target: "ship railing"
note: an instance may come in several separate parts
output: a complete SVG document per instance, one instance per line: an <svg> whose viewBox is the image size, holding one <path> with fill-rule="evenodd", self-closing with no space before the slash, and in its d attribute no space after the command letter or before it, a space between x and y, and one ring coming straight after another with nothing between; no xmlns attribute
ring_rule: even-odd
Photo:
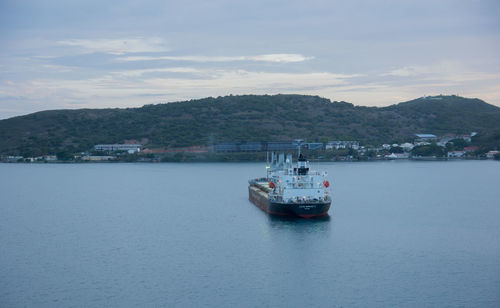
<svg viewBox="0 0 500 308"><path fill-rule="evenodd" d="M324 175L324 172L320 171L311 170L307 173L310 175Z"/></svg>
<svg viewBox="0 0 500 308"><path fill-rule="evenodd" d="M319 203L328 202L332 201L330 196L318 197L306 198L306 199L298 197L292 198L287 199L285 200L282 195L276 194L272 194L272 192L269 196L270 201L276 202L287 203L295 204L312 203Z"/></svg>
<svg viewBox="0 0 500 308"><path fill-rule="evenodd" d="M309 171L308 170L307 175L315 175L322 176L327 175L323 172L319 171L316 171L312 170L314 171ZM299 171L292 171L290 174L290 172L285 175L291 175L300 176L302 175L297 172Z"/></svg>

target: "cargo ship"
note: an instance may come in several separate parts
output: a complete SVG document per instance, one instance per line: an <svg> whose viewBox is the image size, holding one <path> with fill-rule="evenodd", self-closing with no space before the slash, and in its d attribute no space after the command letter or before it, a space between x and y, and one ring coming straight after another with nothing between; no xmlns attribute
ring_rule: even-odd
<svg viewBox="0 0 500 308"><path fill-rule="evenodd" d="M327 215L331 205L330 184L326 178L327 174L325 171L321 172L310 169L310 163L300 152L299 147L299 155L297 163L293 163L291 154L286 155L283 153L276 155L272 153L270 162L266 165L267 173L266 177L249 180L249 197L250 201L267 213L275 215L290 216L297 216L305 218L309 218L323 216Z"/></svg>

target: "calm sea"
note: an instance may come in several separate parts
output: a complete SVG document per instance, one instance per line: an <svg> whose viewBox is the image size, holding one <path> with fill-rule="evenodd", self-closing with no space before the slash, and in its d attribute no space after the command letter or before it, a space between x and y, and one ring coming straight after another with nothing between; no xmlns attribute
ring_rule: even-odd
<svg viewBox="0 0 500 308"><path fill-rule="evenodd" d="M248 201L247 179L265 175L264 163L124 164L0 164L0 307L118 307L141 306L188 307L462 307L500 307L500 161L421 162L327 163L316 166L328 170L334 191L330 218L317 220L271 218Z"/></svg>

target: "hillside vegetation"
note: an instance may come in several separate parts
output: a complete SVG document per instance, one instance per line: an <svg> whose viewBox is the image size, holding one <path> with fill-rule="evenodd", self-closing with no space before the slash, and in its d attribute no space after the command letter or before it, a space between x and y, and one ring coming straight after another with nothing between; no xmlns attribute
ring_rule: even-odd
<svg viewBox="0 0 500 308"><path fill-rule="evenodd" d="M335 102L316 96L292 95L244 95L202 99L188 101L144 106L140 108L57 110L39 112L0 121L0 154L33 156L63 151L85 151L100 143L120 143L126 140L148 138L148 147L179 147L195 145L209 145L227 141L279 141L300 138L312 141L345 140L358 140L365 144L391 143L412 140L415 133L430 133L438 135L448 133L468 133L475 131L485 136L489 134L496 137L492 132L500 130L500 109L481 100L464 98L456 96L444 96L421 98L383 108L355 106L345 102Z"/></svg>

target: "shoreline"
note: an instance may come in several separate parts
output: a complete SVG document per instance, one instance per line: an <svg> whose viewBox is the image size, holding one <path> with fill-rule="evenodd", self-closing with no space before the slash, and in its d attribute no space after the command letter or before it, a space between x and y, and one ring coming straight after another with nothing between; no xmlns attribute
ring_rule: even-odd
<svg viewBox="0 0 500 308"><path fill-rule="evenodd" d="M220 160L200 159L178 160L123 160L117 159L119 160L97 160L93 161L73 160L33 161L0 161L3 164L83 164L105 164L128 163L144 163L148 164L163 163L246 163L250 162L261 163L266 163L266 160L246 160L242 159ZM309 159L313 163L344 163L367 162L385 162L394 161L431 162L429 161L438 162L469 161L497 161L496 159L486 158L449 158L423 157L418 158L396 159L388 159L384 158L378 159L338 159L340 160L332 159Z"/></svg>

